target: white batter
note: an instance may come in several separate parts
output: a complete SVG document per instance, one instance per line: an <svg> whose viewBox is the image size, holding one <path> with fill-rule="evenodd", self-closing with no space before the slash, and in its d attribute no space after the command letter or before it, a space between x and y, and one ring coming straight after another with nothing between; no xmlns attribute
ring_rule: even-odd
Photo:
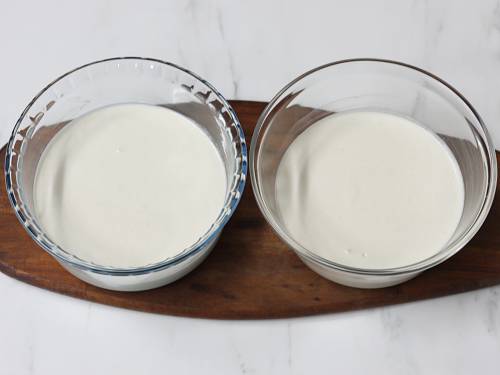
<svg viewBox="0 0 500 375"><path fill-rule="evenodd" d="M277 173L276 188L277 203L285 226L293 238L308 250L337 263L360 268L381 269L408 265L428 258L443 248L454 232L460 220L464 201L463 180L457 163L447 146L433 134L410 120L386 113L372 112L352 112L327 117L314 124L297 137L284 154Z"/></svg>
<svg viewBox="0 0 500 375"><path fill-rule="evenodd" d="M193 244L209 229L223 207L226 191L226 175L223 161L207 134L187 118L169 109L141 104L123 104L100 109L75 120L58 133L48 145L39 162L34 187L35 212L41 225L53 241L80 258L101 265L120 267L144 266L174 256Z"/></svg>

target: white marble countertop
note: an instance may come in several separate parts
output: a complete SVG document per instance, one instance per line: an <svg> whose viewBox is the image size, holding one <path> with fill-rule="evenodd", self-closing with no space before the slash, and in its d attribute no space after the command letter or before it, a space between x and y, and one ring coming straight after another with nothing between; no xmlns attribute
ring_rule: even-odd
<svg viewBox="0 0 500 375"><path fill-rule="evenodd" d="M453 84L474 104L491 130L496 146L500 146L500 4L498 0L384 1L355 0L305 1L151 1L93 0L66 2L54 0L19 2L2 0L0 15L0 44L3 50L0 73L0 140L5 143L17 116L40 88L63 72L89 61L113 56L132 55L157 57L183 65L208 79L228 98L267 100L286 83L302 72L324 63L349 57L379 57L401 60L432 71ZM0 374L147 374L151 373L194 374L366 374L498 374L500 370L500 287L427 301L377 309L307 318L265 321L217 321L180 318L133 312L73 299L29 286L0 274Z"/></svg>

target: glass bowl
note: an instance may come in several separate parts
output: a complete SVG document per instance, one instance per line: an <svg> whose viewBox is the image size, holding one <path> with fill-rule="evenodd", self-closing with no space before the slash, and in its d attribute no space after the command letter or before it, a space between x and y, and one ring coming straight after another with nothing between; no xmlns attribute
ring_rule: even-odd
<svg viewBox="0 0 500 375"><path fill-rule="evenodd" d="M302 75L283 88L271 101L259 118L252 140L250 154L250 170L253 190L258 204L265 218L283 241L313 270L328 279L349 286L367 288L385 287L401 283L446 260L466 245L484 222L492 203L496 186L497 172L495 151L485 125L471 104L455 89L439 78L419 68L394 61L375 59L352 59L332 63L314 69ZM366 110L387 112L413 119L434 133L447 144L458 162L464 181L464 208L458 227L446 246L433 256L417 263L391 269L367 269L351 267L328 260L301 246L287 230L283 223L277 208L275 185L277 169L284 153L293 140L313 123L328 115L355 110Z"/></svg>
<svg viewBox="0 0 500 375"><path fill-rule="evenodd" d="M63 75L44 88L28 105L21 115L14 128L7 147L5 166L6 189L12 206L20 222L34 241L51 255L66 269L79 278L91 284L112 290L135 291L154 288L174 281L191 271L208 255L239 202L246 181L247 161L247 151L243 131L235 112L221 94L210 84L192 72L170 63L154 59L135 57L120 57L95 62L82 66ZM216 220L209 229L197 242L177 255L157 263L134 268L118 268L92 263L72 255L71 249L63 249L42 230L33 208L33 184L38 161L48 143L71 120L95 109L110 105L130 102L165 106L187 116L204 129L211 138L225 164L227 181L227 191L224 205Z"/></svg>

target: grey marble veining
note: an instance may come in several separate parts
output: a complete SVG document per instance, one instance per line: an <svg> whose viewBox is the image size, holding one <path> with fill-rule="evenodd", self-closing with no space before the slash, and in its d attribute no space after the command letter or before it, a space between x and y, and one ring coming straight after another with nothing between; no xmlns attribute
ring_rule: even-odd
<svg viewBox="0 0 500 375"><path fill-rule="evenodd" d="M285 84L308 69L335 60L354 57L377 57L401 60L432 71L454 85L475 105L489 127L497 146L500 142L500 0L432 0L234 1L145 1L120 0L65 2L47 0L43 2L4 2L0 14L0 39L3 50L0 74L0 139L5 142L18 115L36 92L59 74L88 61L118 55L152 56L174 62L191 69L210 81L228 98L268 100ZM300 319L232 322L186 319L138 313L84 302L37 289L0 275L0 374L83 374L114 373L127 374L167 372L178 374L367 374L498 374L500 367L500 287L422 302L362 311Z"/></svg>

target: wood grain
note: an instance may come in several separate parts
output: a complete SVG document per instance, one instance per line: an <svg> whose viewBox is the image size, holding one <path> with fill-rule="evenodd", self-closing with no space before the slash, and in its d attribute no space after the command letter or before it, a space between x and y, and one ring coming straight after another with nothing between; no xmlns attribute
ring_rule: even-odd
<svg viewBox="0 0 500 375"><path fill-rule="evenodd" d="M376 290L353 289L335 284L322 278L311 271L280 241L267 224L256 206L251 187L248 182L241 202L234 216L226 227L216 248L202 265L186 277L170 285L150 291L132 293L114 292L96 288L77 279L65 271L55 260L32 241L18 222L6 197L4 183L0 189L0 270L7 275L36 286L71 296L105 304L142 311L181 316L227 319L255 319L300 316L335 312L393 304L452 294L494 285L500 283L500 233L497 228L500 224L500 205L496 200L485 224L469 245L450 260L412 280L399 286ZM245 129L249 142L257 118L264 107L265 103L233 101L233 105ZM5 150L1 151L0 157L4 158Z"/></svg>

